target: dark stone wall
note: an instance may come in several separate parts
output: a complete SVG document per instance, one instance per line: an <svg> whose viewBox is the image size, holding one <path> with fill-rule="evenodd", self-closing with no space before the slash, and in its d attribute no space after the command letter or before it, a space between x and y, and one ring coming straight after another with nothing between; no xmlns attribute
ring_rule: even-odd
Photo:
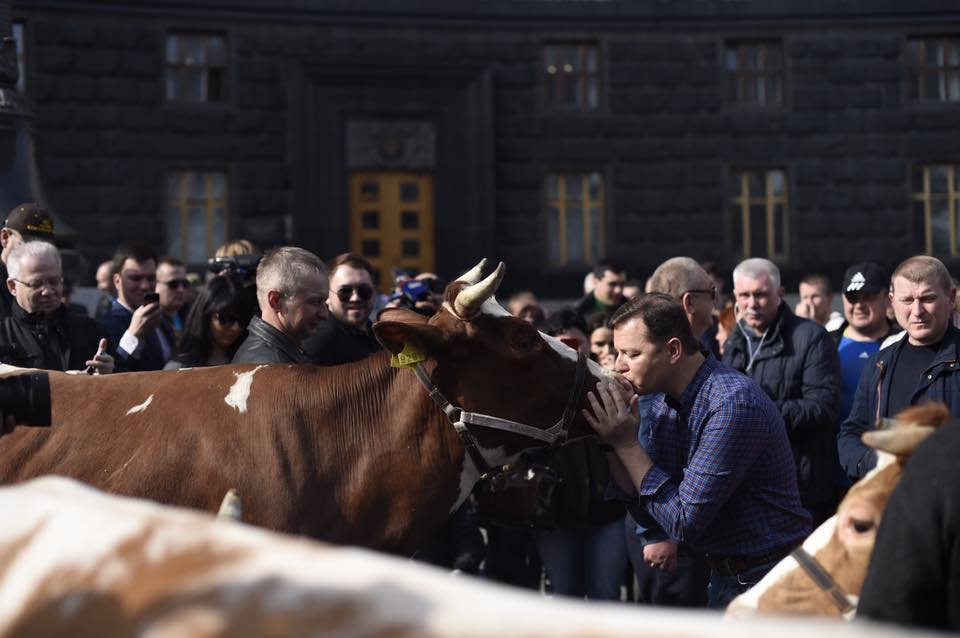
<svg viewBox="0 0 960 638"><path fill-rule="evenodd" d="M960 161L960 103L921 108L905 103L904 50L908 34L960 32L960 11L946 3L844 2L843 21L815 11L801 15L774 1L760 15L739 3L587 3L606 14L585 14L584 3L551 2L550 22L535 3L492 3L479 18L463 3L447 2L448 10L404 16L368 9L329 14L292 2L302 14L276 14L253 0L243 3L201 3L199 10L164 9L164 3L93 3L47 2L15 3L13 16L26 22L28 38L28 95L35 107L40 168L49 199L79 231L79 246L94 261L107 257L119 240L135 237L163 245L164 173L171 166L226 167L231 179L231 233L266 245L290 240L328 257L347 247L347 208L342 125L351 116L427 118L438 125L437 189L438 269L448 276L484 255L505 260L510 268L509 288L532 286L548 295L575 296L585 268L545 269L543 179L552 170L599 170L607 177L607 253L624 261L634 275L645 276L662 260L679 253L732 265L737 255L726 201L731 169L778 164L788 169L791 207L791 259L782 266L789 285L803 272L825 271L836 279L853 260L874 259L890 265L917 250L910 195L912 166L931 161ZM163 102L163 40L170 27L226 32L229 44L228 97L224 105L176 106ZM726 39L760 36L783 39L787 73L784 108L771 111L739 111L723 103L722 50ZM601 46L605 89L600 110L563 114L544 109L539 84L539 61L544 40L594 40Z"/></svg>

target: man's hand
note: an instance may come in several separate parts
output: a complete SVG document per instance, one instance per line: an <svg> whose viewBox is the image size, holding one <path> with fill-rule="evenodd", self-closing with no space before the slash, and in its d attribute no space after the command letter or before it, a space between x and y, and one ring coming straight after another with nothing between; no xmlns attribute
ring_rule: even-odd
<svg viewBox="0 0 960 638"><path fill-rule="evenodd" d="M101 339L97 351L92 359L85 362L86 366L95 368L95 374L106 374L111 373L114 369L115 363L113 357L106 353L107 343L107 339Z"/></svg>
<svg viewBox="0 0 960 638"><path fill-rule="evenodd" d="M589 392L587 396L592 410L582 409L582 414L601 440L616 449L620 449L638 446L639 413L637 409L638 397L631 389L627 389L628 381L600 381L596 387L596 394Z"/></svg>
<svg viewBox="0 0 960 638"><path fill-rule="evenodd" d="M645 545L643 549L643 556L645 563L654 568L666 572L671 572L677 568L677 558L678 546L677 542L671 539Z"/></svg>
<svg viewBox="0 0 960 638"><path fill-rule="evenodd" d="M809 304L800 300L796 305L794 313L796 316L809 319L813 319L814 317L813 307Z"/></svg>
<svg viewBox="0 0 960 638"><path fill-rule="evenodd" d="M129 332L139 339L143 338L158 326L162 318L162 314L159 302L153 302L139 307L134 311L130 324L128 328Z"/></svg>

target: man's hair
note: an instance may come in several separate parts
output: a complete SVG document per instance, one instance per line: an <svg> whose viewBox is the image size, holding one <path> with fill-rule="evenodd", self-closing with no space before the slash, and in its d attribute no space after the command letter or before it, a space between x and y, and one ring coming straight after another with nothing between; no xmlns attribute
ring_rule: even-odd
<svg viewBox="0 0 960 638"><path fill-rule="evenodd" d="M595 263L593 270L594 277L599 281L603 278L605 273L608 271L618 274L625 273L626 271L619 263L612 259L606 258L600 260Z"/></svg>
<svg viewBox="0 0 960 638"><path fill-rule="evenodd" d="M667 293L652 292L639 295L628 301L615 312L609 322L614 329L632 319L639 319L645 325L648 337L654 343L665 344L671 339L676 338L680 341L683 353L688 356L699 351L699 344L693 333L687 316L679 302Z"/></svg>
<svg viewBox="0 0 960 638"><path fill-rule="evenodd" d="M825 295L830 296L834 295L831 283L829 279L826 275L819 273L812 273L805 276L800 282L800 284L805 284L809 286L817 287L821 289Z"/></svg>
<svg viewBox="0 0 960 638"><path fill-rule="evenodd" d="M924 255L917 255L907 259L900 263L891 276L891 289L895 278L902 277L913 283L938 284L945 293L949 293L954 287L952 278L946 267L939 259Z"/></svg>
<svg viewBox="0 0 960 638"><path fill-rule="evenodd" d="M693 289L702 289L704 282L709 281L708 286L713 286L708 274L695 259L681 256L666 260L653 273L648 281L647 291L665 293L678 300L685 293Z"/></svg>
<svg viewBox="0 0 960 638"><path fill-rule="evenodd" d="M735 286L738 277L743 276L752 279L758 279L764 275L768 276L774 289L779 289L781 286L781 279L778 267L772 262L763 258L750 258L739 263L733 271L733 281Z"/></svg>
<svg viewBox="0 0 960 638"><path fill-rule="evenodd" d="M336 256L329 264L329 276L332 277L338 268L342 266L347 266L359 270L364 270L370 275L371 280L375 280L375 272L370 262L363 257L355 253L349 252Z"/></svg>
<svg viewBox="0 0 960 638"><path fill-rule="evenodd" d="M267 308L267 295L270 290L275 290L285 297L290 297L296 294L300 289L302 281L313 274L328 275L328 270L325 264L315 255L299 247L283 246L269 251L261 260L257 268L256 279L258 304L263 308Z"/></svg>
<svg viewBox="0 0 960 638"><path fill-rule="evenodd" d="M542 325L540 329L546 334L550 336L555 336L571 328L579 329L583 334L588 337L586 324L582 316L573 310L569 309L564 309L550 315Z"/></svg>
<svg viewBox="0 0 960 638"><path fill-rule="evenodd" d="M164 265L176 268L177 267L185 267L185 264L179 259L175 257L169 256L161 256L157 262L157 266Z"/></svg>
<svg viewBox="0 0 960 638"><path fill-rule="evenodd" d="M147 245L141 242L123 242L116 250L113 257L113 273L121 275L124 264L129 258L139 263L144 263L151 260L157 263L157 257L155 252Z"/></svg>
<svg viewBox="0 0 960 638"><path fill-rule="evenodd" d="M26 257L39 258L47 257L52 258L56 261L58 270L62 270L62 264L59 250L52 244L48 242L40 240L35 240L22 243L11 251L7 259L7 264L8 274L11 279L16 279L20 277L22 262Z"/></svg>
<svg viewBox="0 0 960 638"><path fill-rule="evenodd" d="M245 239L240 239L231 241L219 247L215 253L215 257L234 257L242 255L250 255L259 254L259 251L253 243Z"/></svg>

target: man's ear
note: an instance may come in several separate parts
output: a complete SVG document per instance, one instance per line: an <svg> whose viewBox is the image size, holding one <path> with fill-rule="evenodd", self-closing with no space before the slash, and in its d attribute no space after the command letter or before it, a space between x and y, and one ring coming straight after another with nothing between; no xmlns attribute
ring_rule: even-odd
<svg viewBox="0 0 960 638"><path fill-rule="evenodd" d="M268 290L267 297L268 305L274 312L278 312L280 308L280 303L282 299L282 296L280 292L276 290Z"/></svg>
<svg viewBox="0 0 960 638"><path fill-rule="evenodd" d="M15 296L16 283L12 278L8 278L6 282L7 287L10 294Z"/></svg>
<svg viewBox="0 0 960 638"><path fill-rule="evenodd" d="M441 346L443 333L441 329L424 323L408 323L404 321L385 321L381 320L373 325L374 334L383 346L394 355L399 354L408 343L427 356L433 356Z"/></svg>
<svg viewBox="0 0 960 638"><path fill-rule="evenodd" d="M113 273L112 278L114 288L118 295L121 288L122 277L120 273Z"/></svg>
<svg viewBox="0 0 960 638"><path fill-rule="evenodd" d="M675 363L681 359L683 355L683 347L679 338L674 337L667 340L666 346L668 350L671 363Z"/></svg>
<svg viewBox="0 0 960 638"><path fill-rule="evenodd" d="M5 228L0 228L0 248L6 248L7 245L11 236L11 232L10 229L3 227Z"/></svg>

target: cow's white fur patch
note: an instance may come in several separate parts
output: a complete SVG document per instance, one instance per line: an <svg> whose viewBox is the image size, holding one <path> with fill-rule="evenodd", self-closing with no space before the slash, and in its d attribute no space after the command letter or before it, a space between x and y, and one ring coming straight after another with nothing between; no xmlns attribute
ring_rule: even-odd
<svg viewBox="0 0 960 638"><path fill-rule="evenodd" d="M127 411L127 415L144 412L149 406L152 403L154 396L152 393L143 403L134 406Z"/></svg>
<svg viewBox="0 0 960 638"><path fill-rule="evenodd" d="M256 368L242 373L233 373L237 379L230 389L224 400L227 405L234 408L239 412L244 414L247 410L247 402L250 395L253 377L257 371L265 366L260 364Z"/></svg>

